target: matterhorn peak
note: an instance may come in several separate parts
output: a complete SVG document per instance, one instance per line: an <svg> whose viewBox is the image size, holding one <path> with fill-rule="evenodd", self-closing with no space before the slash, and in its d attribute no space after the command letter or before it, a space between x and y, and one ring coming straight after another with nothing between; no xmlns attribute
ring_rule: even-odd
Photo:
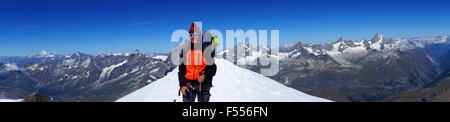
<svg viewBox="0 0 450 122"><path fill-rule="evenodd" d="M137 48L134 52L134 54L139 54L140 53L138 49Z"/></svg>
<svg viewBox="0 0 450 122"><path fill-rule="evenodd" d="M385 37L378 32L377 33L371 40L373 42L375 42L382 41L384 38Z"/></svg>
<svg viewBox="0 0 450 122"><path fill-rule="evenodd" d="M344 41L343 37L341 37L336 41L339 42L343 42Z"/></svg>

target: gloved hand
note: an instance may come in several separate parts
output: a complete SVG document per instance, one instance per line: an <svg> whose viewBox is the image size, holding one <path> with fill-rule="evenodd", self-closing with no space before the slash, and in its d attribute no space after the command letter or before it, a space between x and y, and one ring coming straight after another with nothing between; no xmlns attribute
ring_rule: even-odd
<svg viewBox="0 0 450 122"><path fill-rule="evenodd" d="M190 92L188 88L186 87L188 86L182 86L181 89L182 94L185 96L186 96L186 89L189 93Z"/></svg>

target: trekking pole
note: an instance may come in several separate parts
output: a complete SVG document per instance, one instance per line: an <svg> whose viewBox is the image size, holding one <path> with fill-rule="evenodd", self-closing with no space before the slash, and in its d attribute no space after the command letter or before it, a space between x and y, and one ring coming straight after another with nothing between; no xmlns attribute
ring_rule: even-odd
<svg viewBox="0 0 450 122"><path fill-rule="evenodd" d="M189 88L190 92L189 90L190 98L190 102L194 102L194 100L192 100L193 94L193 89L190 84L189 82Z"/></svg>
<svg viewBox="0 0 450 122"><path fill-rule="evenodd" d="M202 89L201 86L202 88L202 83L199 83L199 92L200 94ZM199 75L199 77L202 76L202 72L200 72Z"/></svg>
<svg viewBox="0 0 450 122"><path fill-rule="evenodd" d="M190 92L190 100L188 101L192 102L192 91L188 91ZM191 88L188 89L193 90Z"/></svg>

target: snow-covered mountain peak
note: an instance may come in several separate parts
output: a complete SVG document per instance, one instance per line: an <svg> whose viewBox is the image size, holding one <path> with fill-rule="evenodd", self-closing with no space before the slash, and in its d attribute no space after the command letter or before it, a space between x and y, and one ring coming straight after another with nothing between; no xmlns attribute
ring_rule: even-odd
<svg viewBox="0 0 450 122"><path fill-rule="evenodd" d="M386 38L382 35L379 33L377 33L370 41L370 48L372 49L379 50L379 51L383 50L383 44L387 42L384 42L388 39Z"/></svg>
<svg viewBox="0 0 450 122"><path fill-rule="evenodd" d="M136 49L133 54L139 54L141 52L137 49Z"/></svg>
<svg viewBox="0 0 450 122"><path fill-rule="evenodd" d="M80 56L82 54L78 51L73 55Z"/></svg>
<svg viewBox="0 0 450 122"><path fill-rule="evenodd" d="M70 55L63 56L66 58L73 58L88 57L92 57L92 55L86 54L79 51L78 51L73 54L69 56Z"/></svg>
<svg viewBox="0 0 450 122"><path fill-rule="evenodd" d="M55 58L56 55L53 54L46 51L42 51L38 54L33 54L26 56L29 58Z"/></svg>
<svg viewBox="0 0 450 122"><path fill-rule="evenodd" d="M339 42L343 42L344 41L343 37L341 37L336 41Z"/></svg>
<svg viewBox="0 0 450 122"><path fill-rule="evenodd" d="M43 51L41 51L40 55L47 55L48 53L49 52Z"/></svg>
<svg viewBox="0 0 450 122"><path fill-rule="evenodd" d="M286 86L260 74L237 66L223 59L216 59L217 73L213 80L214 87L211 88L211 102L264 102L287 101L292 101L309 102L313 101L318 102L327 102L330 100L312 96ZM176 69L166 76L148 85L117 100L119 102L170 102L174 101L181 102L181 96L178 96L178 91L179 87L178 82L178 70Z"/></svg>
<svg viewBox="0 0 450 122"><path fill-rule="evenodd" d="M38 57L45 58L50 58L56 56L54 54L46 52L47 51L43 51L39 53L41 54L38 55Z"/></svg>
<svg viewBox="0 0 450 122"><path fill-rule="evenodd" d="M375 43L383 40L384 38L385 37L378 32L371 40L372 43Z"/></svg>

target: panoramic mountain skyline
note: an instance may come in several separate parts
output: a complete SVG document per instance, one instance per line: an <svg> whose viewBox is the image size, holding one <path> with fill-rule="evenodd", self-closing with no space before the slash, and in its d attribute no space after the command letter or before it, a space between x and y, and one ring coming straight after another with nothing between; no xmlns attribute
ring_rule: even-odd
<svg viewBox="0 0 450 122"><path fill-rule="evenodd" d="M394 39L376 32L370 40L354 41L340 38L331 43L321 44L305 44L301 42L282 48L279 54L265 54L264 50L269 48L261 48L255 51L255 46L248 43L239 43L233 47L217 53L220 54L231 55L235 60L240 58L229 50L244 49L246 56L241 60L226 62L222 59L216 62L221 73L214 84L226 89L230 84L226 85L227 78L247 79L249 84L243 86L256 86L249 81L258 81L264 79L269 83L275 84L274 81L307 94L334 101L447 101L445 88L448 84L450 45L450 36L437 36L429 38ZM1 57L0 62L0 98L21 99L33 92L42 93L51 97L58 101L114 101L140 88L145 89L151 88L157 91L154 87L175 89L179 86L169 84L144 87L164 77L169 72L171 83L176 83L177 65L172 64L170 54L143 54L138 49L131 53L123 53L92 55L80 52L67 55L54 54L46 51L20 58L14 57ZM280 59L279 71L275 75L266 77L262 74L257 77L245 77L249 76L258 76L254 73L261 73L261 68L266 70L267 66L261 64L255 65L243 65L229 66L240 61L251 62L267 55ZM252 74L242 75L236 75L242 72L241 67L253 72ZM258 97L257 94L242 96L235 94L232 98ZM168 90L169 97L177 96L175 90ZM138 100L163 100L163 99L150 97ZM224 71L234 71L235 73L228 74ZM404 91L417 91L418 94ZM218 93L227 93L220 89Z"/></svg>

